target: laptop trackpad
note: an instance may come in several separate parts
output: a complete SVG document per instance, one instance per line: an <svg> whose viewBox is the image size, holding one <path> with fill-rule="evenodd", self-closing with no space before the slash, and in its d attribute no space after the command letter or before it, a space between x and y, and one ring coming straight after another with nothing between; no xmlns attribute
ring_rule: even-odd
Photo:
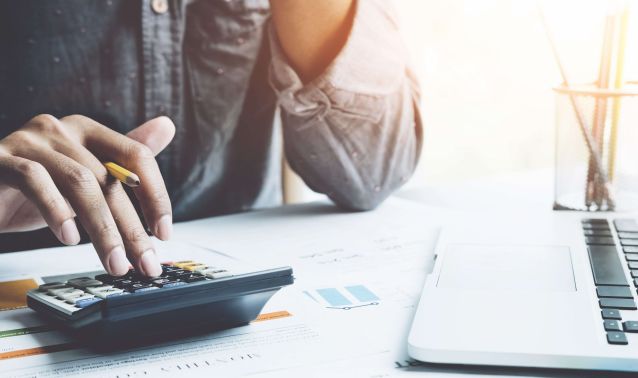
<svg viewBox="0 0 638 378"><path fill-rule="evenodd" d="M571 257L569 248L562 246L528 246L494 245L450 244L446 252L437 286L441 288L505 290L552 291L575 291L576 289Z"/></svg>

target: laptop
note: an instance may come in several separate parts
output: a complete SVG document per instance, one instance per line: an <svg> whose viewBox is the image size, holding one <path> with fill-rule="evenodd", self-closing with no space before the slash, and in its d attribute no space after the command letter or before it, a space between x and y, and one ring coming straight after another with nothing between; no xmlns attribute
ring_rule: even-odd
<svg viewBox="0 0 638 378"><path fill-rule="evenodd" d="M628 371L638 372L638 312L636 307L638 276L638 223L636 219L616 218L611 214L596 218L580 213L555 213L549 216L523 218L516 221L498 217L462 222L443 228L435 250L435 264L425 283L408 338L408 352L412 358L429 363L435 363Z"/></svg>

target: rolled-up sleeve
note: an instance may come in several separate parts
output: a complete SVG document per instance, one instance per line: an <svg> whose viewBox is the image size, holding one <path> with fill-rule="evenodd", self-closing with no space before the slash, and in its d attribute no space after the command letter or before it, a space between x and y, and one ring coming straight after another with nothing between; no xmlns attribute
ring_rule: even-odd
<svg viewBox="0 0 638 378"><path fill-rule="evenodd" d="M304 85L287 60L278 42L274 28L270 27L270 44L273 57L270 68L270 82L278 96L281 109L286 156L291 166L312 190L325 194L338 205L351 210L366 210L374 208L410 177L416 167L422 144L422 124L419 111L419 88L413 71L409 68L406 51L399 32L395 15L388 1L381 0L359 0L350 34L344 47L324 73L311 82Z"/></svg>

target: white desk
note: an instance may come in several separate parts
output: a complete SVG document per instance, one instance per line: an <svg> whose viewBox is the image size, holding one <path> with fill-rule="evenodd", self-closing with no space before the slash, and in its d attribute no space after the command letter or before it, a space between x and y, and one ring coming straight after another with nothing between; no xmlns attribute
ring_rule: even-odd
<svg viewBox="0 0 638 378"><path fill-rule="evenodd" d="M521 212L525 211L540 212L552 210L554 191L554 183L553 170L545 169L527 172L520 172L463 181L453 184L420 187L412 189L401 190L395 195L401 198L412 200L425 205L435 206L458 210L474 212L480 211Z"/></svg>
<svg viewBox="0 0 638 378"><path fill-rule="evenodd" d="M0 360L0 376L59 373L98 374L106 376L227 376L242 374L272 377L299 376L383 377L416 375L441 376L466 376L485 375L512 376L584 376L580 373L512 369L423 365L410 360L405 353L405 342L413 310L425 275L431 263L431 249L436 240L439 224L459 216L480 216L480 210L502 211L504 215L551 211L551 182L543 172L470 182L464 185L403 191L372 213L344 213L325 203L298 205L265 211L202 220L175 225L175 243L158 245L162 256L171 259L183 258L208 259L224 264L245 263L257 266L292 265L295 271L296 283L275 296L263 313L287 312L288 316L216 334L132 352L101 356L79 349ZM0 255L0 277L35 276L92 270L100 265L90 246L76 247ZM341 289L353 284L363 284L380 297L376 304L344 310L327 308L315 290L327 287ZM64 342L54 331L0 338L0 358L6 350L34 348ZM0 312L0 330L37 326L39 320L27 309Z"/></svg>

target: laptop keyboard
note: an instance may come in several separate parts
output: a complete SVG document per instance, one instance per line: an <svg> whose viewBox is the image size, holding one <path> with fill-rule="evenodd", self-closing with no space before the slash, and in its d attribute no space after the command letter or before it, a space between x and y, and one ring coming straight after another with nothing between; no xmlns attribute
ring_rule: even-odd
<svg viewBox="0 0 638 378"><path fill-rule="evenodd" d="M607 335L608 344L619 345L628 345L627 333L638 333L638 321L623 320L621 311L633 311L637 310L634 293L638 287L638 222L633 219L614 219L613 226L620 242L621 254L613 237L611 225L607 219L582 219L582 226L587 246L602 318L603 328ZM626 276L622 264L626 264L631 276L631 282ZM625 263L621 261L620 255L625 257Z"/></svg>

